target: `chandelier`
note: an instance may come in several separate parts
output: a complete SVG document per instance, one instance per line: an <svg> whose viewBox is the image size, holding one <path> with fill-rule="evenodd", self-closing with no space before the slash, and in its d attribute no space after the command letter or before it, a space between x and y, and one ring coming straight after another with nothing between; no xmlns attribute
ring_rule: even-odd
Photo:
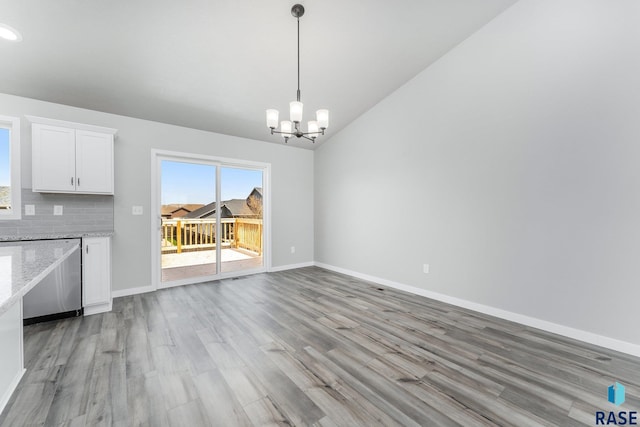
<svg viewBox="0 0 640 427"><path fill-rule="evenodd" d="M297 31L298 49L297 53L298 63L297 73L298 79L297 96L296 101L290 102L290 120L285 120L280 122L280 131L275 130L278 128L279 112L275 109L266 109L266 116L267 126L271 130L271 134L281 134L287 143L290 137L304 138L312 142L320 135L324 135L325 131L328 126L329 112L327 109L321 109L316 111L316 120L309 121L307 124L307 132L301 131L301 126L303 111L303 104L300 100L300 29L299 18L303 16L305 11L303 6L299 4L295 4L291 9L291 13L297 20Z"/></svg>

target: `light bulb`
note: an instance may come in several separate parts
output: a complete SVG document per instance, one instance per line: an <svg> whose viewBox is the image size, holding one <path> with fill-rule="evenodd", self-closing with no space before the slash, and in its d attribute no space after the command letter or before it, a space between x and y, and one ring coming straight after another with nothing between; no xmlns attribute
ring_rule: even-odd
<svg viewBox="0 0 640 427"><path fill-rule="evenodd" d="M291 102L290 103L290 120L293 122L300 122L302 121L303 109L303 103L298 101L293 101Z"/></svg>
<svg viewBox="0 0 640 427"><path fill-rule="evenodd" d="M274 129L278 127L278 122L279 114L278 110L272 109L267 109L266 111L266 115L267 127L271 129Z"/></svg>
<svg viewBox="0 0 640 427"><path fill-rule="evenodd" d="M321 109L316 111L316 116L318 124L318 127L322 130L328 128L329 120L329 111L326 109Z"/></svg>
<svg viewBox="0 0 640 427"><path fill-rule="evenodd" d="M292 126L292 122L290 121L282 121L281 124L281 128L282 136L286 138L291 137Z"/></svg>
<svg viewBox="0 0 640 427"><path fill-rule="evenodd" d="M318 122L316 121L309 121L308 123L307 132L311 133L310 134L309 136L312 138L316 138L318 135Z"/></svg>

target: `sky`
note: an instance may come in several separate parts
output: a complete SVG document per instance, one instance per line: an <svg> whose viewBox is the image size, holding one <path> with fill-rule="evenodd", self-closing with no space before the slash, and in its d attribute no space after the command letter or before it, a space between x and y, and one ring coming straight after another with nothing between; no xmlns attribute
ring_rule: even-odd
<svg viewBox="0 0 640 427"><path fill-rule="evenodd" d="M161 188L161 204L207 204L215 201L215 170L216 166L169 161L162 161L161 172L162 183ZM262 187L262 171L249 170L223 167L221 171L221 200L238 199L245 199L255 187Z"/></svg>
<svg viewBox="0 0 640 427"><path fill-rule="evenodd" d="M10 186L10 175L9 152L9 130L7 129L0 128L0 186Z"/></svg>

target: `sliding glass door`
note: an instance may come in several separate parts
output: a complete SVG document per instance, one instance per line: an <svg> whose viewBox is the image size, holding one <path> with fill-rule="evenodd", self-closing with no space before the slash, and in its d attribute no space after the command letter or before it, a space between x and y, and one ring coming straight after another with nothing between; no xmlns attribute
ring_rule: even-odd
<svg viewBox="0 0 640 427"><path fill-rule="evenodd" d="M161 160L161 215L162 219L161 258L161 282L169 282L218 275L218 268L216 250L216 222L215 211L217 197L216 190L217 165L194 163L181 161Z"/></svg>
<svg viewBox="0 0 640 427"><path fill-rule="evenodd" d="M226 238L222 247L221 267L223 272L233 272L263 267L263 173L259 170L221 167L221 197L220 210L222 233Z"/></svg>
<svg viewBox="0 0 640 427"><path fill-rule="evenodd" d="M158 155L156 161L159 197L156 206L158 222L155 251L159 254L159 263L158 287L164 287L206 281L265 269L265 240L265 169L249 165L227 164L207 157Z"/></svg>

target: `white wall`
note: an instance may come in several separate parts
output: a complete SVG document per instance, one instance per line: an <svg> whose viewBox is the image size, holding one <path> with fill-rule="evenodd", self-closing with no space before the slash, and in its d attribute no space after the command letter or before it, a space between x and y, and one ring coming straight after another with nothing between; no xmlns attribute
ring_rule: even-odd
<svg viewBox="0 0 640 427"><path fill-rule="evenodd" d="M218 134L50 103L24 98L0 94L0 114L22 117L22 187L31 188L31 138L30 125L23 115L32 115L109 127L118 129L115 145L115 175L113 259L113 290L151 286L150 199L151 195L150 170L152 148L271 163L272 241L272 263L274 267L313 261L313 152L287 146ZM143 205L144 216L131 216L132 205ZM290 246L296 246L295 254L290 253Z"/></svg>
<svg viewBox="0 0 640 427"><path fill-rule="evenodd" d="M324 144L315 152L315 260L327 264L637 345L640 341L638 306L640 302L640 70L640 3L633 0L521 0L501 15ZM421 271L423 263L431 264L428 276Z"/></svg>

